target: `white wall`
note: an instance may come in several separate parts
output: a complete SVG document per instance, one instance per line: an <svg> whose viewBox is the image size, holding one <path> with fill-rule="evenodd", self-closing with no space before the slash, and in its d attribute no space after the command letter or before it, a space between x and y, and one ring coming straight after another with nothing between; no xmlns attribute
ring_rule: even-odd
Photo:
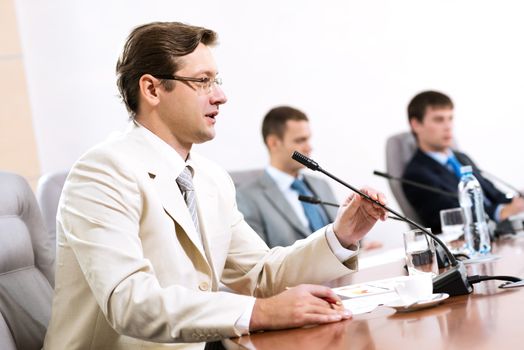
<svg viewBox="0 0 524 350"><path fill-rule="evenodd" d="M88 1L56 0L41 1L17 0L18 17L40 159L44 172L66 169L88 148L103 139L112 131L124 127L127 120L125 109L116 96L114 69L117 58L127 35L133 26L152 21L178 21L210 27L219 33L221 44L215 51L229 102L222 108L217 125L217 139L196 148L229 169L259 168L268 160L259 133L261 119L269 108L281 104L289 104L304 110L310 117L314 131L314 157L322 166L357 186L368 184L390 193L385 181L372 175L374 169L385 169L384 148L386 138L393 133L407 129L405 107L411 96L423 89L438 89L452 95L456 106L456 134L461 146L485 169L520 187L524 187L524 162L521 158L524 92L523 5L518 1L395 0L353 1L220 1L204 0L198 1L94 0ZM373 234L399 242L398 232L405 228L401 223L380 223ZM342 199L348 192L339 186L334 185Z"/></svg>

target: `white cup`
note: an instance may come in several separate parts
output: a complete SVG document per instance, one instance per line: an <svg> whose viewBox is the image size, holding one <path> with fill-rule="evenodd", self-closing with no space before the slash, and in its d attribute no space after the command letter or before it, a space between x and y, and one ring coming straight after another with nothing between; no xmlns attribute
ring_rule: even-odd
<svg viewBox="0 0 524 350"><path fill-rule="evenodd" d="M406 304L411 304L421 300L425 300L430 298L433 293L433 285L432 278L431 274L420 274L416 275L413 275L395 283L395 289L401 300Z"/></svg>

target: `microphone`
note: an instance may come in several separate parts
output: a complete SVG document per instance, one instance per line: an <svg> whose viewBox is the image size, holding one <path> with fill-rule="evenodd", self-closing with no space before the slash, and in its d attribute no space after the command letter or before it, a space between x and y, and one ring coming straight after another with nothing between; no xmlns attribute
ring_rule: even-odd
<svg viewBox="0 0 524 350"><path fill-rule="evenodd" d="M331 206L335 207L339 207L339 205L334 203L321 201L319 198L301 195L298 196L299 201L300 201L312 204L319 204Z"/></svg>
<svg viewBox="0 0 524 350"><path fill-rule="evenodd" d="M473 288L468 279L467 273L464 264L458 261L445 244L435 235L419 224L374 199L323 169L314 161L295 150L291 158L312 170L320 172L346 187L358 194L363 198L386 210L400 218L407 223L419 229L432 238L442 247L451 263L451 268L433 279L433 289L435 293L446 293L452 296L459 295L465 295L472 292Z"/></svg>
<svg viewBox="0 0 524 350"><path fill-rule="evenodd" d="M298 196L299 201L300 201L312 204L318 204L331 206L335 207L339 207L340 205L334 203L322 201L319 198L301 195ZM391 219L401 221L405 221L401 219L401 218L393 216L388 216L388 219Z"/></svg>
<svg viewBox="0 0 524 350"><path fill-rule="evenodd" d="M375 175L383 177L389 179L387 180L392 180L397 181L432 192L446 196L458 198L458 197L457 193L442 190L438 188L410 180L393 176L387 173L382 172L375 170L374 169L373 174Z"/></svg>

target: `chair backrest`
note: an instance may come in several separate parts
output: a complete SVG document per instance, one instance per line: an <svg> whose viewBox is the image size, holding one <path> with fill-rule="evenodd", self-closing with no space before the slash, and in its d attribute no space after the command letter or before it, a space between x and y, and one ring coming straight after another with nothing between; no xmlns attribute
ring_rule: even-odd
<svg viewBox="0 0 524 350"><path fill-rule="evenodd" d="M0 349L5 350L16 350L16 348L14 340L7 324L2 315L0 313Z"/></svg>
<svg viewBox="0 0 524 350"><path fill-rule="evenodd" d="M45 226L49 236L54 238L56 241L56 220L58 204L65 181L69 171L60 171L45 174L41 176L38 182L36 196L44 221Z"/></svg>
<svg viewBox="0 0 524 350"><path fill-rule="evenodd" d="M402 177L405 168L413 156L417 148L417 144L414 135L410 132L401 132L403 133L396 134L388 138L386 144L386 169L389 174L395 177ZM408 217L419 223L420 221L419 217L414 209L407 199L403 191L402 185L399 181L389 180L389 185L393 194L403 213Z"/></svg>
<svg viewBox="0 0 524 350"><path fill-rule="evenodd" d="M18 349L41 349L50 317L53 291L55 254L56 249L54 240L46 234L41 215L36 199L26 180L20 176L12 173L0 172L0 311L15 344Z"/></svg>
<svg viewBox="0 0 524 350"><path fill-rule="evenodd" d="M387 139L386 146L386 168L388 173L395 177L402 177L404 170L416 151L418 146L414 135L410 132L403 132L391 136ZM421 222L419 217L416 212L407 199L402 189L402 185L399 181L389 180L390 187L403 213L410 218L419 223ZM456 139L453 139L451 148L454 150L458 150L458 145Z"/></svg>
<svg viewBox="0 0 524 350"><path fill-rule="evenodd" d="M257 177L258 177L263 174L264 170L265 169L251 169L253 170L233 171L229 171L229 173L234 183L236 188L248 181Z"/></svg>

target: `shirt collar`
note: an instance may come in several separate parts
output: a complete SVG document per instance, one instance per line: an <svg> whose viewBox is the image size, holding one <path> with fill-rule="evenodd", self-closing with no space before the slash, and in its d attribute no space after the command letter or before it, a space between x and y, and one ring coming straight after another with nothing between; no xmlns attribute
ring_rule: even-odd
<svg viewBox="0 0 524 350"><path fill-rule="evenodd" d="M275 181L278 187L281 191L285 191L289 189L296 178L270 165L268 165L266 169L266 171L271 178ZM300 172L297 178L302 180L303 176Z"/></svg>
<svg viewBox="0 0 524 350"><path fill-rule="evenodd" d="M449 148L445 153L439 152L424 152L425 154L429 156L440 164L442 165L446 165L447 162L449 157L453 155L453 153Z"/></svg>

